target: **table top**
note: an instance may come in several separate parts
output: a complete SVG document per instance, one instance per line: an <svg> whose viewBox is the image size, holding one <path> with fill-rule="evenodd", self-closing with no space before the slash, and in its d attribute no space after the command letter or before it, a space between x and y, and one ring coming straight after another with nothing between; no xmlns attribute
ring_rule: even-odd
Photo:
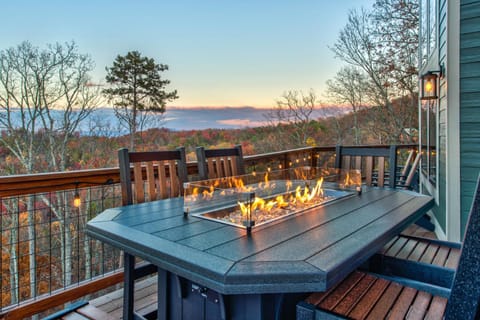
<svg viewBox="0 0 480 320"><path fill-rule="evenodd" d="M324 291L338 282L364 262L392 238L419 218L433 206L435 200L431 197L408 191L376 188L365 188L361 195L354 195L319 207L313 208L275 224L253 231L249 236L244 229L192 216L184 217L182 197L108 209L87 223L87 234L123 250L128 253L149 261L166 270L224 294L238 294Z"/></svg>

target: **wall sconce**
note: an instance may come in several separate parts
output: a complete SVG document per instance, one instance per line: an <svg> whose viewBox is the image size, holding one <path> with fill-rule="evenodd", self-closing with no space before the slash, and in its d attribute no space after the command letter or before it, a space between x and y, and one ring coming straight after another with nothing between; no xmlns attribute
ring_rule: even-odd
<svg viewBox="0 0 480 320"><path fill-rule="evenodd" d="M429 100L438 99L439 94L438 85L438 78L443 78L443 67L441 67L440 70L434 71L429 71L421 76L421 91L420 100Z"/></svg>
<svg viewBox="0 0 480 320"><path fill-rule="evenodd" d="M426 74L422 75L421 80L421 94L420 99L423 100L427 100L438 99L437 84L437 78L438 78L436 74L431 72L427 72Z"/></svg>

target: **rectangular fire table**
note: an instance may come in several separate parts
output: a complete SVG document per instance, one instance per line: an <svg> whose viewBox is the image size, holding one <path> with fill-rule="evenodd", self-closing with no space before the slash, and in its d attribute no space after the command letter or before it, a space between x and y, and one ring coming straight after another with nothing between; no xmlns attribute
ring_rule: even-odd
<svg viewBox="0 0 480 320"><path fill-rule="evenodd" d="M158 319L286 319L294 317L295 304L306 293L314 291L325 291L358 267L382 247L393 237L419 218L433 206L434 200L430 197L407 191L363 187L362 191L318 207L311 208L276 223L252 229L250 233L236 226L184 213L184 198L176 198L110 209L106 210L87 224L87 234L125 251L126 265L124 319L133 319L132 294L132 276L133 257L139 257L157 265L159 272Z"/></svg>

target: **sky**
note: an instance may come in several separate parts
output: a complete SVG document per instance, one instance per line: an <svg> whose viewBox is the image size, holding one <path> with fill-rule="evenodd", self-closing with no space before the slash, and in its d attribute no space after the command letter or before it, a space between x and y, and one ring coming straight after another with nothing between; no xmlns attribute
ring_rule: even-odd
<svg viewBox="0 0 480 320"><path fill-rule="evenodd" d="M344 63L335 57L331 49L347 20L349 10L364 8L370 9L375 0L154 0L0 0L2 15L0 22L0 50L11 48L26 40L41 48L51 43L73 41L78 45L79 52L89 54L96 63L92 76L94 82L105 83L106 67L112 65L116 56L135 50L159 63L168 65L170 69L161 74L172 83L166 89L178 91L179 99L170 102L167 106L240 106L271 107L288 90L308 91L312 88L321 99L327 79L332 79Z"/></svg>

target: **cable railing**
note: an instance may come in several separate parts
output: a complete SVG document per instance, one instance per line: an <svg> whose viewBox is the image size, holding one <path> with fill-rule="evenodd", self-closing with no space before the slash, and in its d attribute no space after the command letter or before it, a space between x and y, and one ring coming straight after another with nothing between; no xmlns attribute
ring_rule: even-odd
<svg viewBox="0 0 480 320"><path fill-rule="evenodd" d="M122 282L122 255L118 250L99 241L89 238L85 233L85 227L87 222L106 209L121 206L121 194L118 168L109 168L66 172L10 176L0 177L0 212L1 246L0 264L2 269L0 281L0 318L6 319L23 318L57 307L86 295L96 293L108 287ZM311 147L257 155L245 156L244 161L247 172L257 172L301 166L333 167L335 163L335 146L330 147ZM198 175L196 162L190 162L188 166L189 180L196 180ZM399 152L405 151L416 146L400 146ZM80 200L80 206L74 206L74 200Z"/></svg>

